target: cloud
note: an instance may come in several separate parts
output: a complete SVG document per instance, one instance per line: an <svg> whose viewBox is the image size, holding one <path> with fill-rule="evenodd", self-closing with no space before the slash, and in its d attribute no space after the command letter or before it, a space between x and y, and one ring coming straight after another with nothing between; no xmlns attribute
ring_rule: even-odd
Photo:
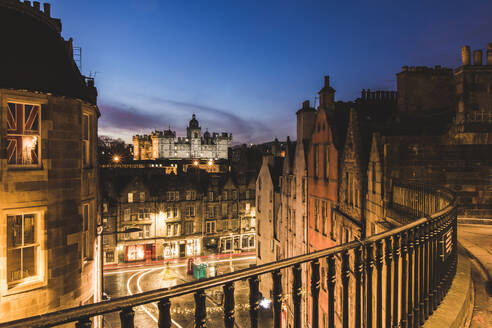
<svg viewBox="0 0 492 328"><path fill-rule="evenodd" d="M150 132L155 129L161 130L167 129L169 125L177 132L178 136L185 135L187 126L192 113L196 113L203 132L207 127L212 132L228 132L233 134L233 143L255 143L272 139L274 134L272 130L273 122L266 124L258 120L245 118L235 113L231 110L226 110L203 105L155 97L145 97L142 102L153 106L144 105L148 110L144 111L135 106L117 103L104 103L100 105L102 115L99 124L101 134L106 134L115 137L121 137L129 142L132 135Z"/></svg>

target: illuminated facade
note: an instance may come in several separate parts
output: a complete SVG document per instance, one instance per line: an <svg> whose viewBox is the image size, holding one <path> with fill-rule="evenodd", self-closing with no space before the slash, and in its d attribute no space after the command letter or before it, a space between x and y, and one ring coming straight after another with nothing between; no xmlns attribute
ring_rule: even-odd
<svg viewBox="0 0 492 328"><path fill-rule="evenodd" d="M179 171L177 175L166 175L163 170L137 169L102 169L103 185L104 258L104 263L108 265L124 262L149 261L196 256L219 253L253 251L256 245L255 238L256 216L254 185L255 175L239 173L210 173L197 168Z"/></svg>
<svg viewBox="0 0 492 328"><path fill-rule="evenodd" d="M228 159L228 151L232 142L232 134L224 133L210 133L207 131L202 135L201 129L194 113L189 123L186 137L176 137L176 132L171 130L161 131L155 131L148 135L137 135L133 137L134 155L134 160L176 159Z"/></svg>
<svg viewBox="0 0 492 328"><path fill-rule="evenodd" d="M2 72L0 79L0 147L0 259L0 322L31 316L92 302L95 289L96 263L95 240L96 220L99 204L97 191L98 177L96 146L99 111L96 102L97 94L93 80L84 78L80 73L73 59L72 39L65 41L61 36L61 20L50 17L50 6L45 4L42 12L39 2L27 3L6 0L0 2L0 29L3 41L16 51L1 52Z"/></svg>

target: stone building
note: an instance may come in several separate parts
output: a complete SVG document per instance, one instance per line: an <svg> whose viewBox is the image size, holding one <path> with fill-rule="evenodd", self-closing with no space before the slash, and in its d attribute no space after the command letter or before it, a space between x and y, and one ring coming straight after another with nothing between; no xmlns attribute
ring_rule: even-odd
<svg viewBox="0 0 492 328"><path fill-rule="evenodd" d="M159 168L109 168L102 171L103 191L103 219L105 228L104 239L104 262L109 265L125 262L148 261L197 256L210 254L254 251L256 244L255 236L256 222L255 191L255 175L232 171L226 174L209 173L196 168L169 174Z"/></svg>
<svg viewBox="0 0 492 328"><path fill-rule="evenodd" d="M36 315L92 302L98 275L97 254L95 250L95 235L99 206L98 191L97 128L99 112L96 102L97 92L93 80L82 76L73 58L72 39L64 40L61 35L61 20L51 17L49 4L45 4L41 10L39 2L5 0L0 2L0 29L3 43L9 46L0 55L1 70L0 81L0 223L0 322Z"/></svg>
<svg viewBox="0 0 492 328"><path fill-rule="evenodd" d="M257 263L259 264L277 261L281 258L280 253L281 249L279 233L280 195L280 186L279 179L282 173L283 157L275 157L272 155L268 154L263 156L262 165L256 180L256 203L257 215L256 219L257 251ZM260 276L260 291L264 298L271 299L273 284L272 278L268 275Z"/></svg>
<svg viewBox="0 0 492 328"><path fill-rule="evenodd" d="M202 135L201 129L194 113L187 128L187 137L176 137L176 132L169 129L164 131L155 131L148 135L137 135L133 137L134 157L135 160L174 159L228 159L228 151L232 142L232 134L224 133L211 133L207 131Z"/></svg>

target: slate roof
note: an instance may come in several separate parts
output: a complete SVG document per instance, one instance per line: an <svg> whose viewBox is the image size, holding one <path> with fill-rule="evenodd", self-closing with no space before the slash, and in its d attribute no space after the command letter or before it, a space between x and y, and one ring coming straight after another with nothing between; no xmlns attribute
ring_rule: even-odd
<svg viewBox="0 0 492 328"><path fill-rule="evenodd" d="M24 90L51 93L57 95L77 98L95 104L97 93L95 88L87 86L85 79L81 74L70 53L72 48L71 41L66 41L60 36L61 24L59 20L51 18L38 9L14 0L1 0L0 5L0 34L3 46L0 55L0 88Z"/></svg>

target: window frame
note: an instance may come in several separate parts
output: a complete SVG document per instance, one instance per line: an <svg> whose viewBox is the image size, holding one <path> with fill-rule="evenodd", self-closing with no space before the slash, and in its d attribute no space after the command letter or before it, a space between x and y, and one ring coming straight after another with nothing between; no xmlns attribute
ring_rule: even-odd
<svg viewBox="0 0 492 328"><path fill-rule="evenodd" d="M34 214L36 218L36 224L35 231L37 243L36 256L36 275L11 283L7 283L7 251L8 247L7 242L7 238L5 238L5 246L0 248L2 250L0 254L0 265L6 268L2 273L2 276L0 280L0 295L5 296L20 293L42 287L47 286L47 263L48 259L47 256L45 231L46 233L45 215L47 210L47 206L37 206L35 207L10 209L1 211L0 214L5 223L7 220L7 216L24 215ZM7 237L7 225L5 224L0 226L0 232Z"/></svg>
<svg viewBox="0 0 492 328"><path fill-rule="evenodd" d="M6 112L8 111L9 103L18 104L23 105L25 110L25 105L39 106L38 121L38 134L32 134L34 136L38 136L38 160L36 164L8 164L8 158L7 161L7 167L10 169L37 169L42 168L42 161L43 157L42 150L42 140L44 139L43 135L42 116L43 107L47 102L46 100L26 98L27 97L12 97L6 96L2 104ZM4 150L7 151L7 141L9 135L25 137L23 136L30 136L31 134L18 134L14 133L10 134L8 132L8 128L6 128L5 141L6 145Z"/></svg>

